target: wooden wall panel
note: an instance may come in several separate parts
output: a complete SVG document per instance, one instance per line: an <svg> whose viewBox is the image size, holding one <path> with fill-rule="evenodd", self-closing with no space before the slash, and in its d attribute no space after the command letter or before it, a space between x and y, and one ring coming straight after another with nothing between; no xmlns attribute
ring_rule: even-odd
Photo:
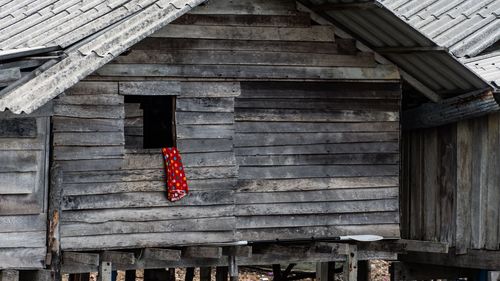
<svg viewBox="0 0 500 281"><path fill-rule="evenodd" d="M499 135L498 113L479 118L460 122L436 128L405 132L404 143L404 164L408 169L403 178L402 197L408 199L403 201L402 215L405 219L402 227L405 238L447 242L460 253L465 253L470 249L498 250L500 241L498 237L499 225L499 201L500 195L498 170L499 166L498 152L500 133Z"/></svg>
<svg viewBox="0 0 500 281"><path fill-rule="evenodd" d="M391 99L381 100L377 92L365 92L363 87L338 83L317 84L309 83L242 83L242 95L236 99L236 125L235 146L236 156L239 166L238 191L236 196L237 234L241 239L258 240L268 240L298 238L335 236L350 233L362 233L371 225L371 233L392 237L399 237L399 128L391 123L399 119L399 87L390 84L373 86L380 89L380 94ZM345 96L364 96L363 104L344 102ZM370 132L372 123L379 129L375 132ZM370 103L384 105L371 107ZM381 225L373 228L374 221ZM320 104L321 109L313 109ZM343 107L336 107L339 102ZM290 233L285 235L287 228Z"/></svg>

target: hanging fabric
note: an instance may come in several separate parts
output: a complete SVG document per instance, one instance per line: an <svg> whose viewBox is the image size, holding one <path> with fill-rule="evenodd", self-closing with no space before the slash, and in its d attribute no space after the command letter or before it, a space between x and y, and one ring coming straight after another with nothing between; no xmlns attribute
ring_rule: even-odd
<svg viewBox="0 0 500 281"><path fill-rule="evenodd" d="M179 152L176 147L169 147L167 148L162 148L162 152L164 160L165 166L166 177L167 187L167 199L173 202L181 199L188 194L188 187L186 177Z"/></svg>

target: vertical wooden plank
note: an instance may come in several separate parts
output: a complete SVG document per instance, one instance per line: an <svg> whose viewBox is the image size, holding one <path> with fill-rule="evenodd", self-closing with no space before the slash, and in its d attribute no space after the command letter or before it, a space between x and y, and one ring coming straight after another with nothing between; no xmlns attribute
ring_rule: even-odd
<svg viewBox="0 0 500 281"><path fill-rule="evenodd" d="M411 179L410 190L410 200L411 218L409 223L410 227L410 233L411 239L420 240L422 239L422 178L423 171L422 169L423 157L422 136L423 130L413 131L411 135L412 141L412 146L411 150L413 171Z"/></svg>
<svg viewBox="0 0 500 281"><path fill-rule="evenodd" d="M229 275L230 281L238 281L239 279L239 271L238 266L236 262L236 257L232 255L228 256L228 261Z"/></svg>
<svg viewBox="0 0 500 281"><path fill-rule="evenodd" d="M316 263L316 281L329 281L328 278L328 262L320 262Z"/></svg>
<svg viewBox="0 0 500 281"><path fill-rule="evenodd" d="M125 275L125 281L135 281L136 279L136 271L134 270L126 270Z"/></svg>
<svg viewBox="0 0 500 281"><path fill-rule="evenodd" d="M71 281L89 281L90 279L90 273L82 273L80 274L70 274L68 280Z"/></svg>
<svg viewBox="0 0 500 281"><path fill-rule="evenodd" d="M358 261L358 277L357 281L370 281L371 277L371 273L370 262L369 260Z"/></svg>
<svg viewBox="0 0 500 281"><path fill-rule="evenodd" d="M216 281L227 281L228 279L228 267L216 267Z"/></svg>
<svg viewBox="0 0 500 281"><path fill-rule="evenodd" d="M4 270L0 271L0 281L19 281L19 271L15 270Z"/></svg>
<svg viewBox="0 0 500 281"><path fill-rule="evenodd" d="M471 142L472 136L469 121L462 121L457 124L457 183L456 196L457 200L456 207L456 235L455 239L456 243L456 250L457 254L464 254L470 246L471 232L470 210L471 206L470 204L472 183L472 147Z"/></svg>
<svg viewBox="0 0 500 281"><path fill-rule="evenodd" d="M487 175L487 162L488 158L487 143L488 125L487 116L482 118L477 118L470 121L472 125L471 145L472 147L472 162L471 166L472 170L471 179L471 203L470 207L471 217L470 221L471 229L471 247L475 249L481 249L484 245L484 240L486 205L486 196L485 198Z"/></svg>
<svg viewBox="0 0 500 281"><path fill-rule="evenodd" d="M411 144L411 133L407 132L403 133L401 148L402 146L402 170L400 190L400 215L401 219L400 223L401 231L401 237L404 239L410 239L409 227L410 221L410 181L412 165Z"/></svg>
<svg viewBox="0 0 500 281"><path fill-rule="evenodd" d="M187 269L186 267L185 281L193 281L194 277L194 267L188 267Z"/></svg>
<svg viewBox="0 0 500 281"><path fill-rule="evenodd" d="M111 262L105 261L104 261L100 263L98 275L98 281L112 281L112 266Z"/></svg>
<svg viewBox="0 0 500 281"><path fill-rule="evenodd" d="M423 182L422 186L423 194L423 204L422 209L424 225L423 230L424 240L431 241L436 241L437 233L436 234L437 223L439 222L438 201L438 156L437 133L437 128L432 128L427 130L423 136L424 137L423 144L423 152L425 164L423 166Z"/></svg>
<svg viewBox="0 0 500 281"><path fill-rule="evenodd" d="M144 272L144 281L165 281L169 279L169 273L167 270L163 269L145 269Z"/></svg>
<svg viewBox="0 0 500 281"><path fill-rule="evenodd" d="M48 244L48 253L46 262L54 273L54 281L61 281L61 259L60 236L59 230L60 228L59 222L61 209L62 195L62 186L63 172L56 163L51 169L51 177L50 181L51 185L49 197L49 215Z"/></svg>
<svg viewBox="0 0 500 281"><path fill-rule="evenodd" d="M485 202L487 206L485 217L485 248L491 250L498 250L500 241L498 237L499 235L500 217L499 213L500 191L500 178L499 174L500 168L500 159L498 150L500 149L500 114L496 113L488 116L488 138L487 149L488 153L487 157L488 165L487 170L486 197Z"/></svg>
<svg viewBox="0 0 500 281"><path fill-rule="evenodd" d="M442 127L439 131L439 144L440 166L439 180L440 192L439 198L440 212L441 216L440 217L439 241L443 242L447 242L454 246L454 241L453 241L455 230L454 228L455 224L449 222L454 222L455 218L453 206L455 201L454 191L456 187L456 164L456 123Z"/></svg>
<svg viewBox="0 0 500 281"><path fill-rule="evenodd" d="M343 267L343 280L346 281L355 281L357 280L358 268L358 261L357 246L355 245L349 245L349 253L346 257L346 260Z"/></svg>
<svg viewBox="0 0 500 281"><path fill-rule="evenodd" d="M201 267L200 270L200 281L210 281L211 279L211 275L212 269L209 267Z"/></svg>

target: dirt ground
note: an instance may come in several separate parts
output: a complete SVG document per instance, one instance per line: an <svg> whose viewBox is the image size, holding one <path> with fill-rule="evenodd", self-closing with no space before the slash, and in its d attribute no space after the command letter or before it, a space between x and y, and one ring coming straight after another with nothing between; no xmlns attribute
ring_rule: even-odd
<svg viewBox="0 0 500 281"><path fill-rule="evenodd" d="M371 281L390 281L389 270L389 262L376 260L370 262L371 274ZM272 272L260 271L253 270L247 269L242 269L240 272L240 281L272 281ZM176 281L183 281L185 276L185 270L180 268L176 269ZM138 270L136 274L136 281L143 281L143 270ZM117 281L124 281L124 277L125 273L122 271L118 271ZM195 274L194 281L200 281L199 274L199 269L195 269ZM97 281L96 273L92 273L90 281ZM215 281L215 270L212 270L212 276L211 281ZM342 276L338 274L335 279L338 280L342 280ZM67 276L63 277L63 281L68 281ZM315 281L311 279L305 279L303 280ZM303 266L302 268L307 268L307 266Z"/></svg>

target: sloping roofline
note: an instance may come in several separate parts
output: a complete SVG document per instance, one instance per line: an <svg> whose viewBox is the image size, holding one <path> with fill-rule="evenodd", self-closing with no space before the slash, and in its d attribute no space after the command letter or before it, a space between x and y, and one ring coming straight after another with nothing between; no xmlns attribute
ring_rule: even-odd
<svg viewBox="0 0 500 281"><path fill-rule="evenodd" d="M9 110L17 114L24 113L29 114L107 63L138 42L194 8L206 0L156 0L150 5L131 15L86 38L78 43L66 49L64 57L60 61L50 60L32 75L11 85L0 92L0 111Z"/></svg>

